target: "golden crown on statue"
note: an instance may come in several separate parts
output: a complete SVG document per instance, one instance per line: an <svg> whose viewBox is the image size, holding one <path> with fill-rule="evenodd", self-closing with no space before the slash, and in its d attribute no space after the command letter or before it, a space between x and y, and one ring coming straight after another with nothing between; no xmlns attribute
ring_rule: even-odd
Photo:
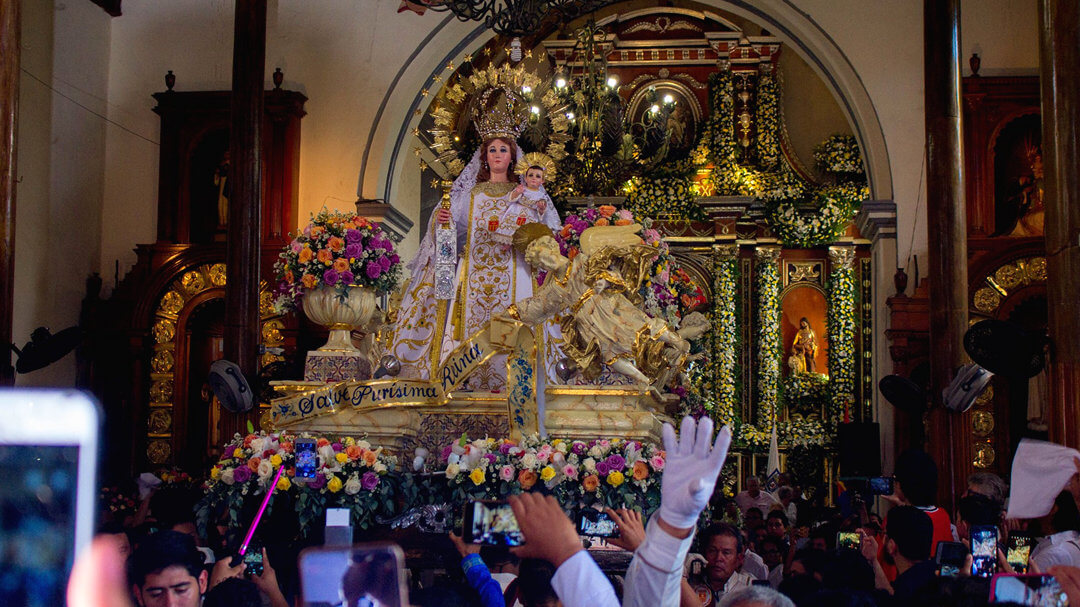
<svg viewBox="0 0 1080 607"><path fill-rule="evenodd" d="M473 111L474 123L482 141L487 141L494 138L507 138L516 140L526 125L528 118L528 107L512 90L502 87L493 87L484 91Z"/></svg>

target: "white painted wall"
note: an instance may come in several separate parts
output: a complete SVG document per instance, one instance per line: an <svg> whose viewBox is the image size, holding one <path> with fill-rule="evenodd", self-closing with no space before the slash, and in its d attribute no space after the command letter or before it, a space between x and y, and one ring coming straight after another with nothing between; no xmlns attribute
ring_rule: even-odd
<svg viewBox="0 0 1080 607"><path fill-rule="evenodd" d="M13 336L21 347L36 326L46 326L55 331L77 324L81 300L85 293L85 278L100 268L102 195L105 175L105 117L108 92L109 16L90 2L23 2L23 45L21 61L18 167L21 180L17 190L15 302L13 313ZM75 359L71 354L49 368L16 377L18 386L66 386L74 383Z"/></svg>
<svg viewBox="0 0 1080 607"><path fill-rule="evenodd" d="M121 277L135 261L133 246L155 240L159 128L151 94L164 89L163 75L170 69L177 75L177 91L230 88L233 1L225 0L125 0L121 17L111 19L87 1L53 5L24 1L24 66L61 91L110 119L111 125L24 77L20 121L20 164L24 180L19 189L16 336L26 336L38 323L59 327L75 322L85 274L98 269L111 287L114 260L120 260ZM376 111L399 70L403 73L386 112L399 118L378 124L362 189L365 196L381 196L388 178L393 185L395 207L415 219L419 212L419 174L407 142L397 173L386 175L400 124L415 117L401 115L444 55L475 26L451 20L431 42L433 50L407 66L408 55L446 18L443 14L396 13L398 2L387 0L269 0L266 79L276 66L285 71L285 86L310 97L302 127L300 193L301 219L322 206L350 209L356 197L360 163ZM918 193L923 152L922 1L915 0L790 0L791 5L807 14L850 62L869 95L883 128L898 214L898 255L904 265L911 251L926 256L925 201ZM1035 0L965 0L963 17L965 58L976 48L983 59L982 74L1033 72L1037 64ZM44 246L58 241L58 233L73 241L80 255L66 258L64 286L50 276L56 270ZM416 228L402 249L406 258L416 248Z"/></svg>

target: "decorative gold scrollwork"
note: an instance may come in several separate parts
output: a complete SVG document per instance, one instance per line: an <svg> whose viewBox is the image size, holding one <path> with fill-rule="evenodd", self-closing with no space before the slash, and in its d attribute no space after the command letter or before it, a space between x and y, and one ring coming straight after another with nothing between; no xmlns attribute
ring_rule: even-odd
<svg viewBox="0 0 1080 607"><path fill-rule="evenodd" d="M185 301L184 297L175 291L169 291L162 299L160 303L160 309L166 313L172 315L178 314L183 307Z"/></svg>
<svg viewBox="0 0 1080 607"><path fill-rule="evenodd" d="M158 408L151 411L148 421L148 432L151 434L165 434L170 432L172 425L172 416L168 409Z"/></svg>
<svg viewBox="0 0 1080 607"><path fill-rule="evenodd" d="M986 437L992 432L995 426L995 421L993 415L987 411L980 410L973 413L972 420L972 430L975 435L979 437Z"/></svg>
<svg viewBox="0 0 1080 607"><path fill-rule="evenodd" d="M206 288L206 278L201 272L193 270L185 273L181 279L182 286L190 293L196 293L200 292Z"/></svg>
<svg viewBox="0 0 1080 607"><path fill-rule="evenodd" d="M156 381L152 384L150 392L151 402L158 403L168 403L172 400L173 394L173 385L171 376L169 379Z"/></svg>
<svg viewBox="0 0 1080 607"><path fill-rule="evenodd" d="M974 299L974 304L977 310L986 313L990 313L997 309L1002 300L1000 294L995 290L989 287L984 287L975 292Z"/></svg>
<svg viewBox="0 0 1080 607"><path fill-rule="evenodd" d="M973 464L976 468L985 469L990 468L994 463L996 459L996 452L992 445L988 443L980 443L975 446L974 451Z"/></svg>
<svg viewBox="0 0 1080 607"><path fill-rule="evenodd" d="M170 350L163 349L156 352L151 362L151 367L153 372L162 374L171 372L175 363L173 352Z"/></svg>
<svg viewBox="0 0 1080 607"><path fill-rule="evenodd" d="M159 344L171 342L175 337L175 323L168 319L158 319L152 330L155 342Z"/></svg>
<svg viewBox="0 0 1080 607"><path fill-rule="evenodd" d="M211 265L209 270L209 274L211 282L215 287L222 287L226 285L226 280L227 272L225 264L220 263Z"/></svg>
<svg viewBox="0 0 1080 607"><path fill-rule="evenodd" d="M164 440L153 440L148 444L147 451L147 456L150 462L154 464L163 464L167 463L171 457L172 448L168 441Z"/></svg>
<svg viewBox="0 0 1080 607"><path fill-rule="evenodd" d="M1000 267L995 271L994 276L995 280L1005 289L1012 289L1018 286L1024 282L1024 273L1019 265L1008 264Z"/></svg>

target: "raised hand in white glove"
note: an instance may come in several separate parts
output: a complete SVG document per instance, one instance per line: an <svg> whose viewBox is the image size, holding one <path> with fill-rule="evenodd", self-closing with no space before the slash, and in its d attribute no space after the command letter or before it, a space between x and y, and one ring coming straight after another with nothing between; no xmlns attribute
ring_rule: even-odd
<svg viewBox="0 0 1080 607"><path fill-rule="evenodd" d="M721 429L713 444L712 439L713 421L705 416L696 424L692 417L687 416L682 420L680 437L676 439L674 429L669 423L663 426L663 441L666 452L666 459L662 479L662 498L659 514L663 521L676 528L685 529L693 527L711 496L731 443L731 432L727 426Z"/></svg>

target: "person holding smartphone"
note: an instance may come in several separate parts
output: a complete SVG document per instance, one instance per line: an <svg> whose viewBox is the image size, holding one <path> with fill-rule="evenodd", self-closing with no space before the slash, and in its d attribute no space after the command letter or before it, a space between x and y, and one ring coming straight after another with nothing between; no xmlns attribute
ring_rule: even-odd
<svg viewBox="0 0 1080 607"><path fill-rule="evenodd" d="M452 532L448 536L462 559L461 567L470 586L476 590L479 595L481 607L504 607L503 590L500 585L492 576L487 566L480 555L481 548L479 544L466 543L461 537Z"/></svg>
<svg viewBox="0 0 1080 607"><path fill-rule="evenodd" d="M861 553L874 568L876 588L892 593L901 602L909 600L935 578L936 564L930 560L933 532L933 522L922 510L911 506L898 506L890 511L886 524L885 537L882 552L885 561L896 568L897 576L891 583L887 580L883 568L876 558L878 547L875 538L864 531L860 531L861 541Z"/></svg>

